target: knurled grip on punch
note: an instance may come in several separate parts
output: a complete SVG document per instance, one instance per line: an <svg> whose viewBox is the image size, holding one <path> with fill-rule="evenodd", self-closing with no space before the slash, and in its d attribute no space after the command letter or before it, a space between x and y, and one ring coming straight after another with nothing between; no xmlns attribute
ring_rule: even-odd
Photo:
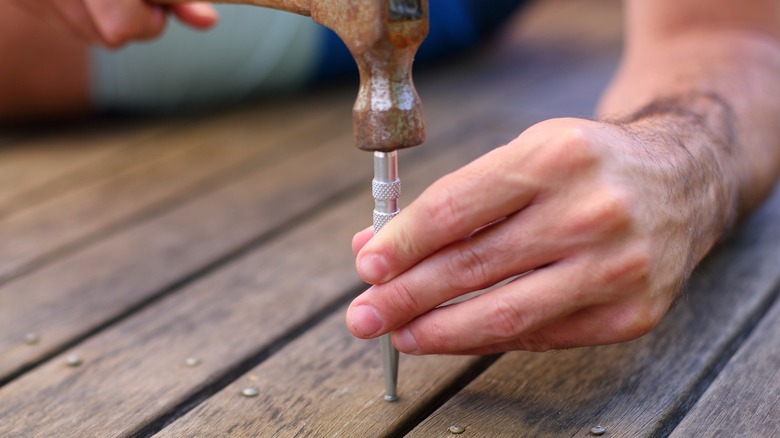
<svg viewBox="0 0 780 438"><path fill-rule="evenodd" d="M381 200L385 201L399 199L401 192L401 183L399 179L392 182L382 182L375 180L372 181L372 195L375 200Z"/></svg>
<svg viewBox="0 0 780 438"><path fill-rule="evenodd" d="M395 201L399 199L401 192L401 183L399 179L389 182L377 181L375 178L372 182L372 195L376 203L376 207L373 213L374 233L376 233L382 228L394 217L400 212Z"/></svg>
<svg viewBox="0 0 780 438"><path fill-rule="evenodd" d="M398 211L391 213L382 213L375 211L373 213L373 230L375 234L379 232L383 227L399 213Z"/></svg>

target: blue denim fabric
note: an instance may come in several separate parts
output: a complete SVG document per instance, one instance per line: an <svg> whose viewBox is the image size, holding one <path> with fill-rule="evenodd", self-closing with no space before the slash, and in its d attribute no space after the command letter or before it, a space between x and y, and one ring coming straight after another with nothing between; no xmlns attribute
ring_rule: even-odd
<svg viewBox="0 0 780 438"><path fill-rule="evenodd" d="M430 34L419 50L415 62L418 66L462 52L476 45L479 41L502 24L526 0L429 0ZM344 44L335 33L322 27L320 58L317 69L312 76L313 81L356 75L357 71L354 60Z"/></svg>

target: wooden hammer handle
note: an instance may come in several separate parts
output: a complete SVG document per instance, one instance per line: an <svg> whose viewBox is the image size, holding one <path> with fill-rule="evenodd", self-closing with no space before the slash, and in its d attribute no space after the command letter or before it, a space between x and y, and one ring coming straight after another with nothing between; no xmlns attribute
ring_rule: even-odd
<svg viewBox="0 0 780 438"><path fill-rule="evenodd" d="M208 0L214 3L228 3L253 5L275 9L286 11L306 16L311 16L311 0ZM148 0L152 3L166 5L173 4L190 3L197 0Z"/></svg>

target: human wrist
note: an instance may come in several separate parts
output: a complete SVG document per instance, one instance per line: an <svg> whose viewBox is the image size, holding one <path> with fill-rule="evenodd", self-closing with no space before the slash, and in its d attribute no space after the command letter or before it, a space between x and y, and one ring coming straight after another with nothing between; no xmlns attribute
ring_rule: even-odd
<svg viewBox="0 0 780 438"><path fill-rule="evenodd" d="M619 126L634 140L639 143L642 150L655 165L654 174L657 184L666 184L669 195L665 202L678 203L679 212L686 211L688 227L687 234L690 240L690 260L692 266L698 263L718 240L726 235L736 221L741 210L740 189L743 181L735 116L728 102L717 94L705 92L692 92L687 94L658 99L623 118L609 122Z"/></svg>

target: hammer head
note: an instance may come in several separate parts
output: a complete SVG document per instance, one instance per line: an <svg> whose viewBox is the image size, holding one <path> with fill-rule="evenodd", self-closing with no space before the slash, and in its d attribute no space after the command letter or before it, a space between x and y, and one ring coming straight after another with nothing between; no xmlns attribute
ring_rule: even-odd
<svg viewBox="0 0 780 438"><path fill-rule="evenodd" d="M311 14L313 19L336 32L349 48L359 68L361 81L359 94L353 110L354 131L357 145L362 150L387 152L423 144L425 137L422 104L414 86L412 78L412 65L418 49L428 33L428 0L320 0L312 3Z"/></svg>

